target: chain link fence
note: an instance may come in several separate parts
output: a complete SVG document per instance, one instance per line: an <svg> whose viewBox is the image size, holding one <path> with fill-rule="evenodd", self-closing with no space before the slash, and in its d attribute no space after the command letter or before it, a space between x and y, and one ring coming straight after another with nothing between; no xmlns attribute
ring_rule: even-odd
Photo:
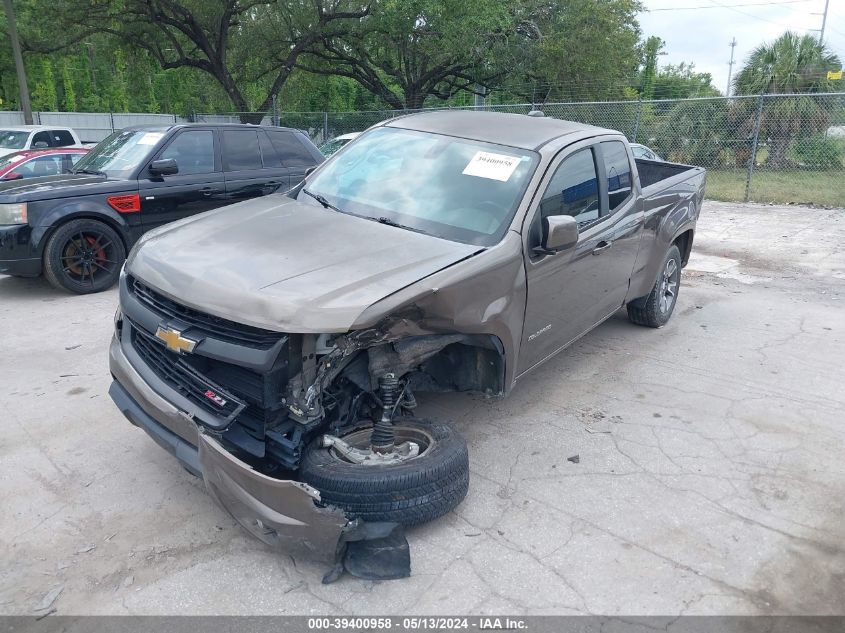
<svg viewBox="0 0 845 633"><path fill-rule="evenodd" d="M621 131L630 141L647 145L665 160L702 166L708 169L707 196L719 200L811 204L845 207L845 93L748 96L641 101L554 103L537 106L522 104L460 108L525 114L534 109L541 109L548 116ZM196 114L196 121L221 122L238 122L246 120L301 129L318 145L342 134L358 132L387 119L421 111L383 110L352 112L272 112L265 116L253 113L231 113L223 115Z"/></svg>

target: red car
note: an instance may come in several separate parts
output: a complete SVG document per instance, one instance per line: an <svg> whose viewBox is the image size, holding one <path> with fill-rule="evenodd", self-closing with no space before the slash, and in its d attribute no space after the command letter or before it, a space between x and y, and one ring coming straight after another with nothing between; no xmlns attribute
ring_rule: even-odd
<svg viewBox="0 0 845 633"><path fill-rule="evenodd" d="M0 158L0 181L5 181L42 176L49 176L69 173L78 160L88 152L89 148L79 147L28 150L12 153Z"/></svg>

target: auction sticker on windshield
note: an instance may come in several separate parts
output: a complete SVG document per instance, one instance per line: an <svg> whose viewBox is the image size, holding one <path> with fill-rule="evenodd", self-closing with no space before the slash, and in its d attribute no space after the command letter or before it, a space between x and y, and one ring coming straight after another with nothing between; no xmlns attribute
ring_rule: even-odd
<svg viewBox="0 0 845 633"><path fill-rule="evenodd" d="M138 141L138 145L154 145L163 137L163 133L145 133Z"/></svg>
<svg viewBox="0 0 845 633"><path fill-rule="evenodd" d="M504 182L508 180L522 159L518 157L499 154L490 152L478 151L473 157L462 172L465 175L474 176L496 180Z"/></svg>

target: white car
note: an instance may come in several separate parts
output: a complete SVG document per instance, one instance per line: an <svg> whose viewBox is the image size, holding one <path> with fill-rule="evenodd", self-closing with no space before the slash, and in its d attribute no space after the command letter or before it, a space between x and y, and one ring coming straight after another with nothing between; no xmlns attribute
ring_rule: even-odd
<svg viewBox="0 0 845 633"><path fill-rule="evenodd" d="M326 142L319 147L320 152L325 156L329 156L341 149L342 147L356 138L361 134L359 131L338 136Z"/></svg>
<svg viewBox="0 0 845 633"><path fill-rule="evenodd" d="M68 127L36 125L23 125L25 126L4 127L0 129L0 157L19 151L45 149L63 147L81 147L82 143L74 130Z"/></svg>
<svg viewBox="0 0 845 633"><path fill-rule="evenodd" d="M634 143L630 143L630 146L635 159L643 159L663 162L663 159L655 152L645 145Z"/></svg>

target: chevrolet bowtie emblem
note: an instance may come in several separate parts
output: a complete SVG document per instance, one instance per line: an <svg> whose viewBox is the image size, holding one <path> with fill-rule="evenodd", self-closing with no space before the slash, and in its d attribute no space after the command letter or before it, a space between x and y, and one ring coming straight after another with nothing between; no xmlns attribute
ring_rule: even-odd
<svg viewBox="0 0 845 633"><path fill-rule="evenodd" d="M155 334L156 337L163 341L168 349L179 354L192 352L197 344L196 341L183 337L180 331L170 328L159 326Z"/></svg>

